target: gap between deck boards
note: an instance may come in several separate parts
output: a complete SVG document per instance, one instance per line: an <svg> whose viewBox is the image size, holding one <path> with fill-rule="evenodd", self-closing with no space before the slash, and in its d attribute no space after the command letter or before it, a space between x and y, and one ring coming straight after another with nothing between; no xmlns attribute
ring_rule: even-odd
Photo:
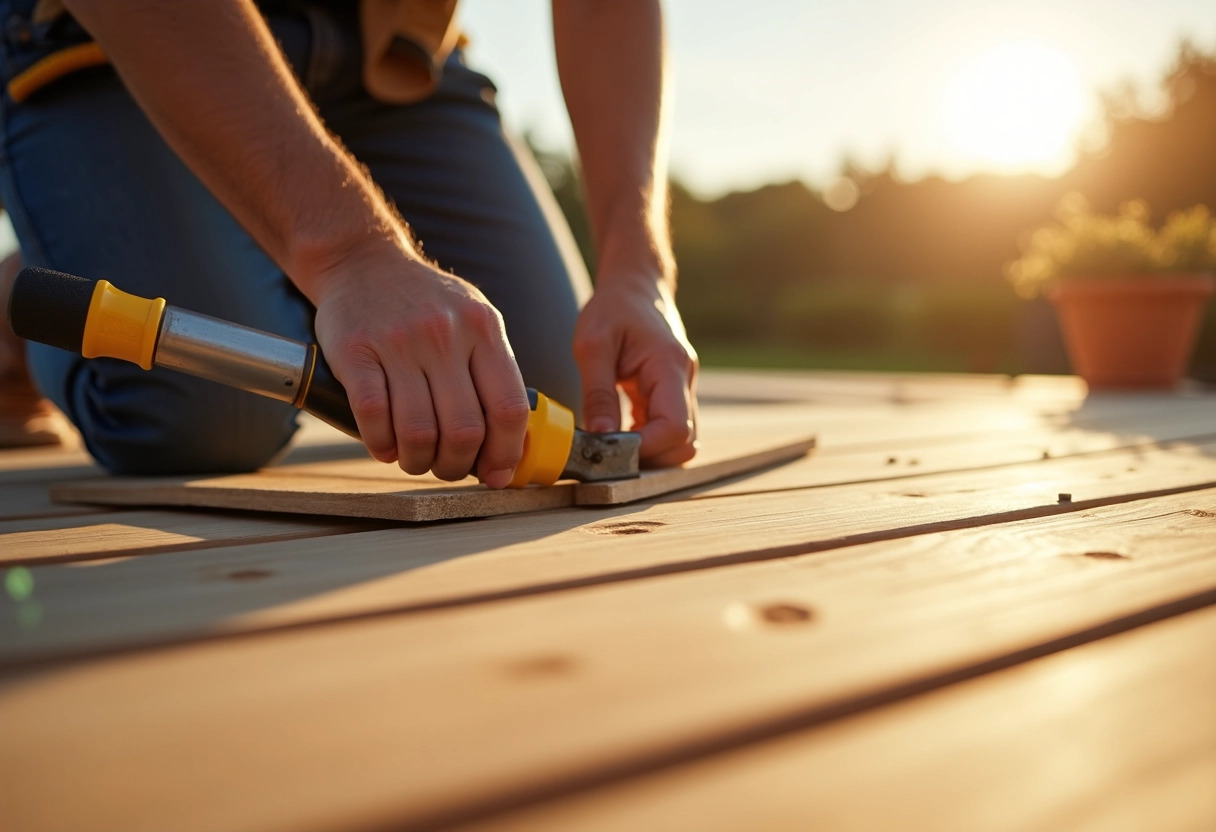
<svg viewBox="0 0 1216 832"><path fill-rule="evenodd" d="M908 827L965 832L981 829L1075 832L1079 830L1196 830L1216 827L1216 664L1195 662L1196 647L1216 642L1216 608L1210 606L932 691L871 710L692 759L539 801L461 828L461 832L570 830L677 829L696 816L698 830L825 829L860 832Z"/></svg>
<svg viewBox="0 0 1216 832"><path fill-rule="evenodd" d="M1023 465L1020 477L996 472L925 476L919 490L909 490L906 482L881 493L859 485L817 491L812 514L801 494L779 493L730 501L657 503L628 508L588 525L585 511L574 509L526 517L342 535L343 556L335 559L333 538L227 547L219 551L180 551L103 566L84 572L64 566L34 568L48 625L26 632L0 617L0 668L189 641L403 615L803 555L874 542L1078 512L1155 497L1203 491L1216 485L1216 462L1199 448L1184 456L1160 451L1146 455L1115 454L1075 460L1063 459ZM152 596L164 598L187 591L182 604L169 605L128 625L119 608ZM260 578L246 582L200 581L200 573L253 570ZM1089 483L1067 504L1051 499L1068 481ZM1023 493L1027 481L1046 499ZM1127 473L1125 459L1137 461L1137 472ZM761 540L754 531L762 520L768 525Z"/></svg>
<svg viewBox="0 0 1216 832"><path fill-rule="evenodd" d="M279 828L305 818L323 828L425 828L475 818L837 719L1216 603L1212 513L1175 496L1097 513L935 535L912 546L901 541L872 544L830 557L748 564L726 570L460 611L418 620L380 621L224 645L201 645L1 679L0 727L9 739L0 754L21 755L12 768L13 811L78 811L99 823L113 782L138 782L177 814L201 826L228 801L257 801L260 794L279 794L289 776L302 801L275 802ZM232 769L231 745L292 756L319 745L328 749L302 787L293 773L251 760L244 771ZM121 737L131 758L98 765L93 756L109 753L92 741L69 750L44 735L75 736L90 713L105 714L105 730ZM207 794L194 794L158 754L175 753L189 737ZM740 604L759 611L772 604L808 606L809 615L752 622L724 614ZM46 800L34 786L52 772L79 785L72 805ZM363 768L410 773L387 783L363 778ZM248 746L259 730L278 738L281 747ZM341 813L356 795L365 814L356 820ZM522 670L544 658L556 672ZM434 747L444 753L418 757L413 750Z"/></svg>

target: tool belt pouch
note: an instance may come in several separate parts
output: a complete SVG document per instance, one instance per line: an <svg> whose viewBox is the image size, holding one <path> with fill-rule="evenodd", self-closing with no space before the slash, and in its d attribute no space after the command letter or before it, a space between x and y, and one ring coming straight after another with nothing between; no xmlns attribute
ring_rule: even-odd
<svg viewBox="0 0 1216 832"><path fill-rule="evenodd" d="M107 63L107 58L85 30L69 15L64 12L61 0L14 0L10 5L9 14L4 22L3 65L4 89L15 103L24 101L37 91L63 76L81 69Z"/></svg>
<svg viewBox="0 0 1216 832"><path fill-rule="evenodd" d="M431 94L440 82L444 62L458 44L461 37L453 19L457 0L360 0L360 20L364 50L363 79L365 88L372 97L389 104L407 104L422 100Z"/></svg>
<svg viewBox="0 0 1216 832"><path fill-rule="evenodd" d="M363 47L362 79L369 95L387 104L409 104L425 99L439 86L443 64L462 39L454 20L457 0L359 0L359 17ZM13 102L23 101L40 89L77 70L109 63L104 52L66 11L61 0L14 0L13 7L25 7L10 17L5 31L6 57L5 88Z"/></svg>

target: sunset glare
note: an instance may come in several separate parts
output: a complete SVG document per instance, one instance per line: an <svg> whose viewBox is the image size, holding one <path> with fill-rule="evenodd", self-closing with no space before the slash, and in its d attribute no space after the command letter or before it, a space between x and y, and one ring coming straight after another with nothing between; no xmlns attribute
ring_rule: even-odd
<svg viewBox="0 0 1216 832"><path fill-rule="evenodd" d="M951 151L969 161L999 172L1018 172L1030 170L1059 172L1070 164L1079 133L1087 119L1087 95L1078 67L1067 53L1042 41L1031 39L1002 43L963 60L942 95L942 131Z"/></svg>
<svg viewBox="0 0 1216 832"><path fill-rule="evenodd" d="M1158 85L1185 38L1207 51L1216 46L1216 25L1212 0L1158 0L1150 4L1103 0L863 0L851 3L808 3L803 0L755 0L744 7L721 0L665 0L671 75L671 164L681 183L706 196L799 178L819 190L833 185L849 161L867 170L890 169L903 180L938 175L956 181L978 173L1061 174L1067 168L1076 136L1098 150L1104 137L1100 97L1130 89L1150 109L1163 102ZM549 149L570 150L572 143L552 52L549 0L462 0L462 20L471 40L469 61L493 77L508 125Z"/></svg>

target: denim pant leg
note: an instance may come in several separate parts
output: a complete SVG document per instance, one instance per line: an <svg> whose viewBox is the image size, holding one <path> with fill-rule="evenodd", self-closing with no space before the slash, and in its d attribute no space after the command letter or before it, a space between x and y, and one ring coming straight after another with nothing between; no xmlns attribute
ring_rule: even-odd
<svg viewBox="0 0 1216 832"><path fill-rule="evenodd" d="M408 106L387 106L369 98L361 88L330 98L321 89L317 95L322 116L385 191L421 242L424 252L445 269L475 284L503 314L508 335L525 382L574 410L581 422L581 385L572 350L573 329L579 310L591 293L590 280L566 222L533 157L505 134L494 100L495 89L487 77L467 67L459 53L447 62L440 88L427 100Z"/></svg>
<svg viewBox="0 0 1216 832"><path fill-rule="evenodd" d="M449 61L441 87L427 102L403 107L384 105L369 98L360 86L358 33L349 16L331 16L321 4L299 2L269 15L272 28L328 122L394 201L436 262L478 285L502 312L525 380L578 411L582 398L570 344L577 310L590 294L590 284L566 226L534 162L504 136L488 79L464 66L458 55ZM71 77L18 106L4 99L0 141L0 194L10 209L27 262L109 280L133 293L165 296L169 303L302 340L310 338L312 310L277 268L165 145L109 69L98 69ZM294 412L285 405L180 375L103 360L89 361L49 348L32 346L31 361L38 383L78 425L92 454L111 470L140 473L245 470L260 466L285 445L294 429Z"/></svg>
<svg viewBox="0 0 1216 832"><path fill-rule="evenodd" d="M83 72L50 86L19 105L4 96L0 106L0 195L11 214L25 262L103 280L135 294L165 297L171 304L303 340L309 338L312 310L269 259L164 143L108 67ZM133 365L109 359L88 360L54 348L31 343L28 361L37 384L77 425L91 454L107 469L125 473L252 470L268 461L288 442L295 428L295 411L288 405L167 370L144 371Z"/></svg>

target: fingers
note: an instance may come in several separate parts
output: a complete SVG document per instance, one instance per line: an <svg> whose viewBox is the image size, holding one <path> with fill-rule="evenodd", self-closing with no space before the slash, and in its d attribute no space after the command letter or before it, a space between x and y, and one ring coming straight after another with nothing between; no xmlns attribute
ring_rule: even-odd
<svg viewBox="0 0 1216 832"><path fill-rule="evenodd" d="M594 432L607 432L620 430L621 423L620 402L616 386L617 380L616 364L619 346L609 337L591 336L576 338L574 345L574 355L579 368L583 386L583 422L587 430Z"/></svg>
<svg viewBox="0 0 1216 832"><path fill-rule="evenodd" d="M477 475L482 482L492 488L504 488L510 481L521 458L530 409L522 378L515 362L509 355L498 351L480 350L474 352L471 368L485 419L485 437L477 462Z"/></svg>
<svg viewBox="0 0 1216 832"><path fill-rule="evenodd" d="M322 285L314 326L320 344L348 395L361 436L376 460L397 461L409 474L432 472L443 480L459 480L475 468L491 487L506 487L521 456L529 411L523 383L508 342L501 315L473 285L408 256L403 264L394 257L382 268L337 269Z"/></svg>
<svg viewBox="0 0 1216 832"><path fill-rule="evenodd" d="M378 360L368 352L355 350L353 354L336 356L332 366L344 385L363 442L372 456L380 462L391 463L399 457L385 376Z"/></svg>
<svg viewBox="0 0 1216 832"><path fill-rule="evenodd" d="M434 460L430 467L435 476L443 480L452 481L463 479L473 469L486 432L480 402L466 368L463 372L443 373L428 377L436 417L439 425L437 446Z"/></svg>
<svg viewBox="0 0 1216 832"><path fill-rule="evenodd" d="M415 475L423 474L430 470L436 456L439 439L439 429L427 379L419 370L403 370L397 372L391 384L391 401L398 463L402 470Z"/></svg>
<svg viewBox="0 0 1216 832"><path fill-rule="evenodd" d="M420 339L414 342L414 358L421 362L421 373L405 374L399 398L390 375L401 466L411 473L430 472L448 482L465 478L473 469L488 486L500 489L508 484L521 457L530 410L523 382L507 341L501 317L488 303L465 306L459 327L448 317L419 328Z"/></svg>
<svg viewBox="0 0 1216 832"><path fill-rule="evenodd" d="M642 391L640 398L634 400L635 409L645 411L645 421L639 421L641 437L640 457L644 465L651 467L664 467L682 464L692 459L696 452L696 422L695 379L692 371L687 373L669 368L655 379L648 391Z"/></svg>

